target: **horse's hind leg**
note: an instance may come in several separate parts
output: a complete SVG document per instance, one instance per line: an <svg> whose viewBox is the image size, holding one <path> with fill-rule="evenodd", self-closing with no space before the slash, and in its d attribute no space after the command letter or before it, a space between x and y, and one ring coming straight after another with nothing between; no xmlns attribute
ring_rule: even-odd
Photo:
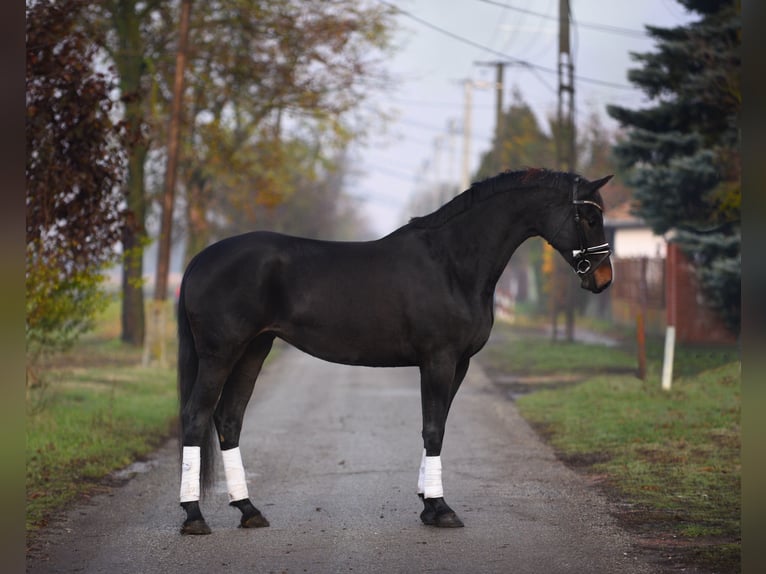
<svg viewBox="0 0 766 574"><path fill-rule="evenodd" d="M181 534L210 534L210 529L202 515L199 505L201 483L208 484L211 474L211 419L225 380L231 368L229 360L220 358L201 358L199 362L198 371L190 394L184 402L181 413L183 433L181 438L182 452L182 467L180 497L180 502L187 515L181 529Z"/></svg>
<svg viewBox="0 0 766 574"><path fill-rule="evenodd" d="M222 453L229 500L231 505L242 511L240 526L245 528L264 527L269 526L268 521L252 503L249 498L244 468L239 447L239 441L245 410L252 393L255 382L263 363L271 348L274 337L269 334L262 334L252 342L236 365L226 382L214 414L214 418Z"/></svg>

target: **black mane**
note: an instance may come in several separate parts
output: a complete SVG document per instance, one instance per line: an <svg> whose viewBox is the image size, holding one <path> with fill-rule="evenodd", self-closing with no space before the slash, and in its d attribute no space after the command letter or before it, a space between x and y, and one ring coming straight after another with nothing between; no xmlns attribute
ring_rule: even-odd
<svg viewBox="0 0 766 574"><path fill-rule="evenodd" d="M575 174L550 170L542 168L529 168L515 171L509 170L477 182L473 182L470 187L430 214L411 218L408 226L420 228L430 228L439 227L456 216L470 209L473 205L484 201L499 193L508 191L511 187L517 189L533 187L557 187L562 183L562 179L568 183Z"/></svg>

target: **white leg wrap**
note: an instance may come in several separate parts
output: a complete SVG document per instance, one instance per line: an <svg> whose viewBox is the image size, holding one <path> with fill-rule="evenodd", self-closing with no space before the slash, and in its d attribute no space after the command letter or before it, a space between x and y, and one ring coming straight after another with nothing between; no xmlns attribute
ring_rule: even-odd
<svg viewBox="0 0 766 574"><path fill-rule="evenodd" d="M182 453L182 468L180 492L180 503L187 502L198 501L200 497L200 470L201 466L200 455L201 449L197 446L184 446Z"/></svg>
<svg viewBox="0 0 766 574"><path fill-rule="evenodd" d="M425 456L424 481L424 498L438 498L443 497L442 474L442 465L440 456Z"/></svg>
<svg viewBox="0 0 766 574"><path fill-rule="evenodd" d="M420 465L417 489L417 494L424 494L425 490L425 467L426 451L424 448L423 451Z"/></svg>
<svg viewBox="0 0 766 574"><path fill-rule="evenodd" d="M229 499L230 502L241 500L248 498L248 492L244 468L239 447L236 447L231 449L222 451L223 461Z"/></svg>

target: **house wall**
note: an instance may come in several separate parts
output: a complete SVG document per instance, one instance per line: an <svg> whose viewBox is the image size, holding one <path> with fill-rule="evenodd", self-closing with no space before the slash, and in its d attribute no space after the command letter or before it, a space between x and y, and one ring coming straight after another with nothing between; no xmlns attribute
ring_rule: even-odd
<svg viewBox="0 0 766 574"><path fill-rule="evenodd" d="M614 239L614 256L620 258L634 258L638 257L663 258L666 256L666 240L661 236L657 236L649 228L621 228L615 230Z"/></svg>
<svg viewBox="0 0 766 574"><path fill-rule="evenodd" d="M614 282L610 288L611 294L611 319L620 325L631 326L636 325L638 315L642 314L644 318L644 325L646 332L659 335L663 333L666 325L665 278L665 262L663 258L631 257L613 258Z"/></svg>

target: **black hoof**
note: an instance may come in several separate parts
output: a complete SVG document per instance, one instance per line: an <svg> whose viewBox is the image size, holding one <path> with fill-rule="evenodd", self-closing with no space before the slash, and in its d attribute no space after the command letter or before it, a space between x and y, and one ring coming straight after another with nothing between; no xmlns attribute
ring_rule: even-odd
<svg viewBox="0 0 766 574"><path fill-rule="evenodd" d="M420 516L423 523L430 526L434 526L440 528L456 528L463 527L464 523L460 520L456 513L447 505L443 498L429 499L423 498L424 505L424 509Z"/></svg>
<svg viewBox="0 0 766 574"><path fill-rule="evenodd" d="M268 521L255 506L254 507L249 499L244 499L230 503L230 505L239 509L242 513L240 524L240 528L257 528L270 526Z"/></svg>
<svg viewBox="0 0 766 574"><path fill-rule="evenodd" d="M211 530L204 519L201 513L198 501L182 502L181 504L182 508L186 511L186 519L183 524L180 533L186 535L203 535L210 534Z"/></svg>
<svg viewBox="0 0 766 574"><path fill-rule="evenodd" d="M204 535L211 534L211 530L204 519L196 519L192 520L188 520L183 523L181 530L181 534L188 535Z"/></svg>
<svg viewBox="0 0 766 574"><path fill-rule="evenodd" d="M243 515L241 519L240 526L242 528L253 528L268 527L271 525L268 521L260 512L256 510L256 513L249 516Z"/></svg>

